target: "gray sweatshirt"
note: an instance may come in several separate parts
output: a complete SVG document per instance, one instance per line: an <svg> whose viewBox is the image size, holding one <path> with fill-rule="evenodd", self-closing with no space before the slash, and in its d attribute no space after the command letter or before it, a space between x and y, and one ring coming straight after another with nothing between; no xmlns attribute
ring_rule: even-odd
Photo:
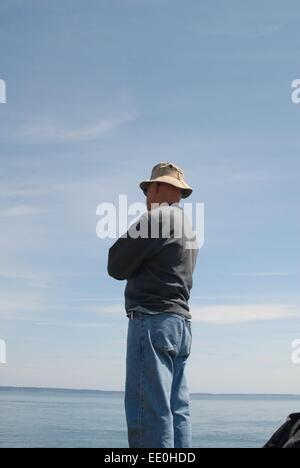
<svg viewBox="0 0 300 468"><path fill-rule="evenodd" d="M177 202L172 205L164 204L142 215L128 230L124 235L119 238L109 250L108 265L108 274L118 280L127 280L127 285L125 291L125 306L126 312L140 307L155 312L168 312L181 314L190 319L192 318L188 303L193 283L192 277L196 262L198 251L195 234L193 235L191 224L185 215L183 210Z"/></svg>

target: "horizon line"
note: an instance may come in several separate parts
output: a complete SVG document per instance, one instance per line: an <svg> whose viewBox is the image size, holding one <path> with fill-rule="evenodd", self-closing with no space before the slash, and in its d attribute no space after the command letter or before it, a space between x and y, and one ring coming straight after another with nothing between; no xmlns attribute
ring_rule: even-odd
<svg viewBox="0 0 300 468"><path fill-rule="evenodd" d="M46 391L69 392L79 392L102 393L124 393L124 390L105 390L97 389L77 388L43 387L36 387L8 386L0 385L0 391L10 390L27 391ZM284 397L282 396L296 397L300 398L300 394L296 393L264 393L260 392L256 393L226 393L204 392L190 392L190 395L213 396L277 396Z"/></svg>

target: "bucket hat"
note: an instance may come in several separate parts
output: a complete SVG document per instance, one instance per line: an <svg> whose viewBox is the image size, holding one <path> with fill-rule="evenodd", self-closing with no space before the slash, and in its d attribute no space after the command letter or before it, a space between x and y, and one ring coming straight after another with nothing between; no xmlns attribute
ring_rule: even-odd
<svg viewBox="0 0 300 468"><path fill-rule="evenodd" d="M183 171L181 168L174 164L169 162L161 162L153 167L150 179L142 181L139 186L146 194L147 189L151 183L156 182L162 182L167 183L176 187L182 189L182 198L186 198L191 195L193 189L186 183Z"/></svg>

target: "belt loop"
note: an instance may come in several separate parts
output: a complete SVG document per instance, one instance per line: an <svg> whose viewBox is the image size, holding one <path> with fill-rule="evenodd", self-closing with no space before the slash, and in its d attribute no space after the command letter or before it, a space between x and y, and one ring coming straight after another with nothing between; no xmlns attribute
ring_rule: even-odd
<svg viewBox="0 0 300 468"><path fill-rule="evenodd" d="M131 311L130 314L130 319L134 319L133 318L134 311Z"/></svg>

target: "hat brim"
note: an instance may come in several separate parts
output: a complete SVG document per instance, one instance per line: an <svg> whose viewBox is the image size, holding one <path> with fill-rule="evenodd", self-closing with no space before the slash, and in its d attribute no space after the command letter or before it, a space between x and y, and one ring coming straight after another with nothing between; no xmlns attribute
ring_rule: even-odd
<svg viewBox="0 0 300 468"><path fill-rule="evenodd" d="M190 196L192 194L193 190L187 183L182 180L177 180L176 178L168 176L162 176L155 179L154 179L143 181L139 185L142 190L143 191L148 190L147 189L151 183L156 182L160 182L167 183L173 186L182 190L182 198L186 198Z"/></svg>

